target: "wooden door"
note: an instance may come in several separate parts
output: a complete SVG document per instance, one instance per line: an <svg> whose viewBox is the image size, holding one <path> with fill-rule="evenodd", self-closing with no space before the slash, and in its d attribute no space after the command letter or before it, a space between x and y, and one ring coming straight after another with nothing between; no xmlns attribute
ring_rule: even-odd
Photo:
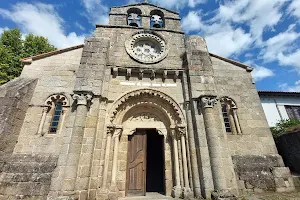
<svg viewBox="0 0 300 200"><path fill-rule="evenodd" d="M129 136L128 147L128 159L127 164L126 195L129 196L145 196L146 194L146 143L146 132L144 131L138 131L134 134L135 135Z"/></svg>

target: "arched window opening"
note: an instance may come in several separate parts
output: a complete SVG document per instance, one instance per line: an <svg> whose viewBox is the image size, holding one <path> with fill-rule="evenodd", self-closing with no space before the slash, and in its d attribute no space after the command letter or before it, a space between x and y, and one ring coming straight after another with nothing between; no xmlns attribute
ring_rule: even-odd
<svg viewBox="0 0 300 200"><path fill-rule="evenodd" d="M67 107L69 107L69 103L67 99L64 95L60 94L55 94L48 97L48 98L45 102L45 103L43 111L42 116L38 130L38 134L43 136L44 134L48 132L50 134L55 134L60 131L59 130L63 121L65 111L66 111Z"/></svg>
<svg viewBox="0 0 300 200"><path fill-rule="evenodd" d="M237 134L241 134L241 130L237 114L237 108L236 104L234 100L228 97L222 97L220 100L222 108L222 114L224 122L224 125L227 133Z"/></svg>
<svg viewBox="0 0 300 200"><path fill-rule="evenodd" d="M55 103L54 112L52 118L51 125L50 123L49 133L54 134L57 132L58 127L62 113L62 102L57 102L59 103Z"/></svg>
<svg viewBox="0 0 300 200"><path fill-rule="evenodd" d="M164 13L162 11L158 10L152 10L150 13L151 17L150 22L150 27L153 28L163 28L165 24L164 21L165 23L164 17Z"/></svg>
<svg viewBox="0 0 300 200"><path fill-rule="evenodd" d="M229 117L228 108L227 104L222 104L222 113L225 127L226 131L226 132L231 133L232 131L231 132L231 127Z"/></svg>
<svg viewBox="0 0 300 200"><path fill-rule="evenodd" d="M129 26L140 27L141 27L142 17L141 18L142 13L140 9L136 8L130 8L127 12L128 16L127 14L127 22Z"/></svg>

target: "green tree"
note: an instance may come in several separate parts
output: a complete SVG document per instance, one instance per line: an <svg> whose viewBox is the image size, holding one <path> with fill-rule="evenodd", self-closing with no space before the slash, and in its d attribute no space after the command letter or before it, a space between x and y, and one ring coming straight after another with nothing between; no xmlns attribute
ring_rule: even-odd
<svg viewBox="0 0 300 200"><path fill-rule="evenodd" d="M48 39L40 36L35 36L32 34L27 35L24 40L22 38L22 34L19 29L13 29L11 30L4 31L0 38L0 84L5 83L14 78L19 76L21 74L24 64L20 62L20 59L55 50L55 47L49 43Z"/></svg>
<svg viewBox="0 0 300 200"><path fill-rule="evenodd" d="M282 120L277 123L276 123L275 127L270 127L273 137L276 138L284 134L287 134L292 132L299 131L300 129L300 120L294 119L290 119L286 120Z"/></svg>
<svg viewBox="0 0 300 200"><path fill-rule="evenodd" d="M54 46L49 43L48 39L41 36L35 36L32 34L30 34L26 36L23 47L24 47L23 57L28 57L52 51L56 49Z"/></svg>

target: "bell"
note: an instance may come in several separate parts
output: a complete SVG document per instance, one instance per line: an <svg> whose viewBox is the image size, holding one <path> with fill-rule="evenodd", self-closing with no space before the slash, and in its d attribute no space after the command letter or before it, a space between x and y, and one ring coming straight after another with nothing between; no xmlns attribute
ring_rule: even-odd
<svg viewBox="0 0 300 200"><path fill-rule="evenodd" d="M141 18L138 14L134 13L130 13L128 17L128 25L138 27L142 26L141 25Z"/></svg>
<svg viewBox="0 0 300 200"><path fill-rule="evenodd" d="M151 24L150 22L151 27L158 28L162 28L163 26L163 21L161 17L162 16L156 15L152 15L151 18Z"/></svg>

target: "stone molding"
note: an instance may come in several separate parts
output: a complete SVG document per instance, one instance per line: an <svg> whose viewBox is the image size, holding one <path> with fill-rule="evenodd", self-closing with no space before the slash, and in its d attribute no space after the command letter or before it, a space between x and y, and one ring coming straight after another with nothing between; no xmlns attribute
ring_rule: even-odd
<svg viewBox="0 0 300 200"><path fill-rule="evenodd" d="M215 105L216 105L218 101L216 97L217 96L202 96L201 99L201 104L203 107L204 108L213 108L214 106Z"/></svg>
<svg viewBox="0 0 300 200"><path fill-rule="evenodd" d="M76 92L76 93L72 95L73 100L76 102L76 105L83 105L87 106L91 101L93 97L93 94L90 92L86 93L88 92Z"/></svg>
<svg viewBox="0 0 300 200"><path fill-rule="evenodd" d="M141 102L139 102L140 97L147 96L157 97L162 100L166 102L168 105L172 107L175 115L176 115L174 120L176 120L175 124L180 124L184 122L185 122L184 117L184 116L180 107L172 98L165 94L159 91L151 89L138 89L140 90L135 90L127 93L117 100L114 104L110 113L110 120L109 120L112 124L115 119L116 119L116 115L118 114L119 110L119 108L123 105L127 106L128 102L133 99L137 99L137 104ZM153 99L147 98L150 103ZM158 105L162 107L164 106L162 105Z"/></svg>

